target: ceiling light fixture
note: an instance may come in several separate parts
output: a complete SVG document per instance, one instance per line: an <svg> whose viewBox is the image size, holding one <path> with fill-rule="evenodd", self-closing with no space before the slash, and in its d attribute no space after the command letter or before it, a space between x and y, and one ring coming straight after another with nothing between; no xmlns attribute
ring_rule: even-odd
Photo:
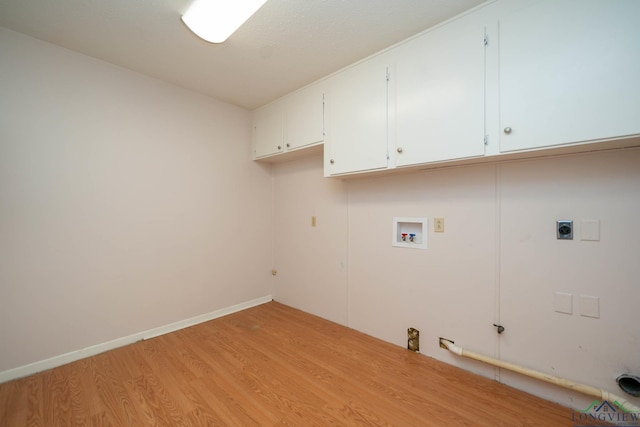
<svg viewBox="0 0 640 427"><path fill-rule="evenodd" d="M222 43L256 12L267 0L195 0L182 17L182 21L186 24L189 29L199 37L211 43Z"/></svg>

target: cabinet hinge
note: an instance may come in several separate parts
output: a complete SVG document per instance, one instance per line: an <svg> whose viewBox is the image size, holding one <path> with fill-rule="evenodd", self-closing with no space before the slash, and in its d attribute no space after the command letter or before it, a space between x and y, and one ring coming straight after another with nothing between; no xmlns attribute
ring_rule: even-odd
<svg viewBox="0 0 640 427"><path fill-rule="evenodd" d="M489 143L489 139L488 135L485 135L484 138L484 144L486 147Z"/></svg>
<svg viewBox="0 0 640 427"><path fill-rule="evenodd" d="M488 35L485 35L484 38L484 44L486 47L489 43Z"/></svg>

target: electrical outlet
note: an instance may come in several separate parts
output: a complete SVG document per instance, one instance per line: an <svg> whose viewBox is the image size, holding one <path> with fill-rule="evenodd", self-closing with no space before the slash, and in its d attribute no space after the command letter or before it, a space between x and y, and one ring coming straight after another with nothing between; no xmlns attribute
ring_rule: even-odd
<svg viewBox="0 0 640 427"><path fill-rule="evenodd" d="M556 223L557 239L562 240L573 240L573 220L558 220Z"/></svg>
<svg viewBox="0 0 640 427"><path fill-rule="evenodd" d="M311 226L316 228L317 224L316 216L311 216Z"/></svg>
<svg viewBox="0 0 640 427"><path fill-rule="evenodd" d="M434 232L444 232L444 218L435 218L434 221Z"/></svg>

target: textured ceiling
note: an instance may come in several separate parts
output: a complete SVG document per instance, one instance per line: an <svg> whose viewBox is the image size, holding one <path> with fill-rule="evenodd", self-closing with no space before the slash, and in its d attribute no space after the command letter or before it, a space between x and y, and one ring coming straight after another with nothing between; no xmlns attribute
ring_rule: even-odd
<svg viewBox="0 0 640 427"><path fill-rule="evenodd" d="M192 90L250 109L257 107L434 25L483 2L483 0L270 0L244 25L223 44L216 45L205 42L193 35L179 19L192 0L0 0L0 26L29 35Z"/></svg>

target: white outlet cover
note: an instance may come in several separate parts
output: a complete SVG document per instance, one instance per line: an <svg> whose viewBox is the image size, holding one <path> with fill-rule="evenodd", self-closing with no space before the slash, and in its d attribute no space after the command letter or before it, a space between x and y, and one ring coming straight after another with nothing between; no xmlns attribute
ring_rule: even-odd
<svg viewBox="0 0 640 427"><path fill-rule="evenodd" d="M572 294L563 292L555 292L554 307L555 312L567 314L572 314L572 309L573 305L572 298Z"/></svg>
<svg viewBox="0 0 640 427"><path fill-rule="evenodd" d="M582 241L600 241L600 220L590 220L582 219L581 222L580 233L581 237L580 237Z"/></svg>
<svg viewBox="0 0 640 427"><path fill-rule="evenodd" d="M584 295L580 295L579 301L580 307L580 315L586 317L596 318L600 318L599 305L599 297L593 296Z"/></svg>

